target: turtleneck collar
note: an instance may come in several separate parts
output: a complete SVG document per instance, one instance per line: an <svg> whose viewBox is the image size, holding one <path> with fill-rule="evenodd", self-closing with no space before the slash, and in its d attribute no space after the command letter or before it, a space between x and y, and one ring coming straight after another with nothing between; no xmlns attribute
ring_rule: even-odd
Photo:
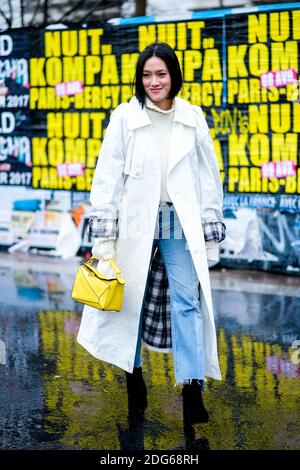
<svg viewBox="0 0 300 470"><path fill-rule="evenodd" d="M175 111L175 99L173 100L171 108L167 110L162 109L153 103L147 95L145 98L145 104L148 109L154 110L161 113L165 114L169 114Z"/></svg>

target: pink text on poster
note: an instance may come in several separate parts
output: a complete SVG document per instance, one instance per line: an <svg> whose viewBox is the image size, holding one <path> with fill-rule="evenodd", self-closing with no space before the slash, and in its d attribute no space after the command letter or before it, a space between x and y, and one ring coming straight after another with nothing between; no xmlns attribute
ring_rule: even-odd
<svg viewBox="0 0 300 470"><path fill-rule="evenodd" d="M281 374L285 376L292 377L299 377L300 373L299 367L296 365L287 360L277 356L267 356L266 359L266 366L269 371L275 374Z"/></svg>
<svg viewBox="0 0 300 470"><path fill-rule="evenodd" d="M84 175L84 167L82 163L63 163L57 165L57 172L59 177L67 177L80 176Z"/></svg>
<svg viewBox="0 0 300 470"><path fill-rule="evenodd" d="M268 71L270 72L260 74L260 80L261 86L262 88L275 87L282 87L292 83L295 83L297 80L297 74L295 69L286 69L288 70L272 71Z"/></svg>
<svg viewBox="0 0 300 470"><path fill-rule="evenodd" d="M81 93L83 92L83 83L80 81L71 81L67 82L62 82L55 85L56 95L57 96L69 96Z"/></svg>
<svg viewBox="0 0 300 470"><path fill-rule="evenodd" d="M263 178L281 178L289 176L295 176L296 174L296 169L295 162L290 160L285 160L287 161L282 161L266 162L261 165L261 173Z"/></svg>

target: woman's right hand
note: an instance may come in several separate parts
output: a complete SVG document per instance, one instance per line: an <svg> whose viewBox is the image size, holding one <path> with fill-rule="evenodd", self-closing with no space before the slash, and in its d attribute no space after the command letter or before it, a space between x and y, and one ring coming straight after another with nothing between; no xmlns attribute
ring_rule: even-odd
<svg viewBox="0 0 300 470"><path fill-rule="evenodd" d="M96 238L92 250L92 255L96 258L100 260L105 261L109 259L110 258L114 258L115 254L115 239L105 238Z"/></svg>
<svg viewBox="0 0 300 470"><path fill-rule="evenodd" d="M205 241L206 251L208 261L217 262L220 260L219 253L219 248L218 241L214 240L209 240L211 241Z"/></svg>

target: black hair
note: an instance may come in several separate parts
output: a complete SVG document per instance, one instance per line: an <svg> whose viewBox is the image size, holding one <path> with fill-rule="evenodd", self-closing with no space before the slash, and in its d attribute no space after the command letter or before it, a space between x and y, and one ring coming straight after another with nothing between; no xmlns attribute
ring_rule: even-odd
<svg viewBox="0 0 300 470"><path fill-rule="evenodd" d="M169 99L173 99L179 92L182 87L183 79L178 59L174 51L167 43L159 42L154 42L147 46L139 55L136 67L136 71L134 80L135 94L142 107L144 106L146 93L145 92L142 80L144 65L147 60L152 57L155 56L161 59L166 63L171 79L171 88L168 97Z"/></svg>

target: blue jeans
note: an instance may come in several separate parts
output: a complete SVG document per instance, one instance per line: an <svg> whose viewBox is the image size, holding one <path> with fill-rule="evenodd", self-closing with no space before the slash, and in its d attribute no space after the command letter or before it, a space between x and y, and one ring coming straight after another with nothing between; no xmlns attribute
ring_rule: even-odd
<svg viewBox="0 0 300 470"><path fill-rule="evenodd" d="M192 258L181 226L173 205L162 205L159 210L154 241L152 251L158 246L167 273L170 291L171 326L172 336L172 346L174 369L176 383L184 383L194 379L204 380L205 362L203 317L199 297L199 282ZM135 366L139 368L142 364L141 355L141 332L142 318L140 322L135 361Z"/></svg>

